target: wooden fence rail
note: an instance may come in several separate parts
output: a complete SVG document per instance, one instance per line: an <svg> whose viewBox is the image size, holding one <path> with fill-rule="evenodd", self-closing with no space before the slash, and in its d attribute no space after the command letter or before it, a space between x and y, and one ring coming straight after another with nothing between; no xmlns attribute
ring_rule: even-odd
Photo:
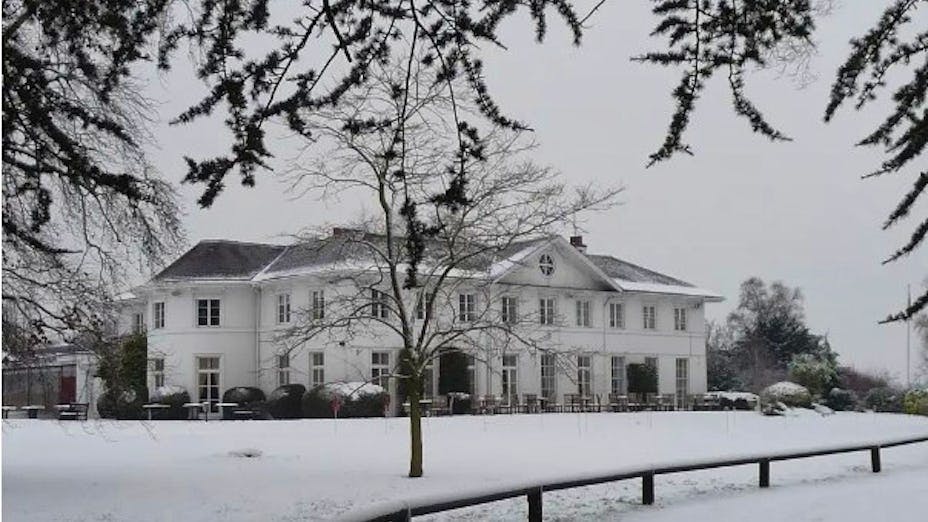
<svg viewBox="0 0 928 522"><path fill-rule="evenodd" d="M430 514L524 496L528 504L528 521L541 522L543 511L542 492L554 491L637 478L642 479L642 503L648 505L653 504L655 499L654 482L655 475L755 464L759 465L759 487L765 488L770 486L770 466L772 462L862 451L870 451L872 472L877 473L881 471L880 449L916 443L928 442L928 435L919 437L887 440L883 442L821 448L803 451L783 452L719 460L701 460L681 464L630 470L615 473L540 484L472 496L467 496L439 502L427 503L407 502L400 508L386 508L377 514L362 516L361 520L376 522L392 522L409 521L411 517Z"/></svg>

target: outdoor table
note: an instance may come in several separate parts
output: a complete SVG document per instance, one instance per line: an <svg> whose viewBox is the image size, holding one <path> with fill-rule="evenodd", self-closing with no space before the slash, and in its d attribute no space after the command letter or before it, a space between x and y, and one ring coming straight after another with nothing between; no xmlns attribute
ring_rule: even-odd
<svg viewBox="0 0 928 522"><path fill-rule="evenodd" d="M199 412L203 411L204 404L209 404L207 403L186 403L182 406L188 409L188 420L198 420ZM208 406L206 412L206 421L208 421Z"/></svg>
<svg viewBox="0 0 928 522"><path fill-rule="evenodd" d="M216 404L219 410L220 420L225 418L223 409L228 407L229 408L237 408L240 404L233 402L220 402Z"/></svg>
<svg viewBox="0 0 928 522"><path fill-rule="evenodd" d="M18 409L17 407L13 406L2 406L2 418L8 418L9 414L10 411L14 411Z"/></svg>
<svg viewBox="0 0 928 522"><path fill-rule="evenodd" d="M165 404L154 403L152 404L146 404L141 407L147 411L148 421L154 420L152 418L152 411L158 409L162 410L170 408L170 406Z"/></svg>
<svg viewBox="0 0 928 522"><path fill-rule="evenodd" d="M32 419L36 419L39 410L44 410L45 408L44 406L34 405L29 405L27 406L23 406L22 409L27 411L28 418Z"/></svg>

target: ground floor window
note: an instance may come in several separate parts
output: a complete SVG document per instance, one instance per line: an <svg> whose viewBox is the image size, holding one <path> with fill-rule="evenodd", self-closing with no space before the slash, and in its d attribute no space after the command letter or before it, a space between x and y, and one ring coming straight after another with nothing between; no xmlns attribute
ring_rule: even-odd
<svg viewBox="0 0 928 522"><path fill-rule="evenodd" d="M386 387L387 385L387 380L390 373L389 360L389 352L372 352L371 365L371 382Z"/></svg>
<svg viewBox="0 0 928 522"><path fill-rule="evenodd" d="M645 365L653 369L654 374L655 374L658 391L660 390L659 359L656 357L644 357Z"/></svg>
<svg viewBox="0 0 928 522"><path fill-rule="evenodd" d="M502 387L503 397L507 404L518 404L518 381L517 364L518 360L516 355L503 355L502 382Z"/></svg>
<svg viewBox="0 0 928 522"><path fill-rule="evenodd" d="M553 403L556 399L556 359L554 354L542 354L541 359L541 395Z"/></svg>
<svg viewBox="0 0 928 522"><path fill-rule="evenodd" d="M324 358L324 352L312 352L310 355L310 388L320 386L325 383Z"/></svg>
<svg viewBox="0 0 928 522"><path fill-rule="evenodd" d="M433 395L434 379L434 367L432 363L430 363L423 369L422 380L422 398L427 399L431 399Z"/></svg>
<svg viewBox="0 0 928 522"><path fill-rule="evenodd" d="M688 365L688 359L684 358L678 358L676 361L676 399L677 407L681 408L685 406L686 396L689 387L688 374L689 376Z"/></svg>
<svg viewBox="0 0 928 522"><path fill-rule="evenodd" d="M220 376L220 358L217 356L202 356L197 358L198 386L198 397L200 402L209 402L211 405L211 410L220 400Z"/></svg>
<svg viewBox="0 0 928 522"><path fill-rule="evenodd" d="M615 395L620 395L624 394L626 390L625 379L625 375L626 371L625 366L625 357L621 356L613 356L611 359L611 393Z"/></svg>
<svg viewBox="0 0 928 522"><path fill-rule="evenodd" d="M154 389L164 386L165 383L164 378L164 358L150 358L148 362L149 371L153 389Z"/></svg>
<svg viewBox="0 0 928 522"><path fill-rule="evenodd" d="M289 354L282 354L277 356L277 385L280 386L290 384L290 367Z"/></svg>
<svg viewBox="0 0 928 522"><path fill-rule="evenodd" d="M592 364L591 357L587 355L577 356L577 375L578 393L583 397L589 397L592 393Z"/></svg>
<svg viewBox="0 0 928 522"><path fill-rule="evenodd" d="M468 386L468 390L472 397L476 398L477 392L477 387L476 358L474 355L467 355L467 368Z"/></svg>

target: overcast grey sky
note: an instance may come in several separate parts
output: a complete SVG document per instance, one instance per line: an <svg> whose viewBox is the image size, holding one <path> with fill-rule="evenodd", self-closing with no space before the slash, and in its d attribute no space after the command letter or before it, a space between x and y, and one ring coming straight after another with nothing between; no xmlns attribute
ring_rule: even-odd
<svg viewBox="0 0 928 522"><path fill-rule="evenodd" d="M501 105L512 115L531 124L540 143L536 159L559 170L568 180L625 184L621 207L587 218L585 238L591 252L615 255L723 293L728 301L706 307L709 318L720 320L737 304L739 283L751 275L803 288L808 322L813 331L827 334L842 363L873 369L886 369L904 379L906 329L901 325L880 326L877 321L904 303L906 283L917 287L928 274L928 247L885 267L879 262L906 240L917 220L910 218L894 231L884 232L879 226L913 181L912 174L862 181L859 176L882 159L877 151L855 149L852 145L881 117L881 111L843 112L831 125L822 124L821 117L834 71L847 54L847 39L868 29L887 2L847 2L819 24L819 54L810 66L820 79L801 90L769 70L748 76L748 93L774 124L797 140L776 145L750 132L748 123L734 116L724 83L712 82L701 99L687 138L697 156L679 158L645 170L646 158L662 141L673 105L668 93L679 80L678 72L629 62L632 55L664 45L664 41L647 37L655 21L649 11L650 1L608 1L595 16L580 48L573 47L561 24L552 22L546 44L538 45L524 16L507 21L502 32L510 51L489 53L486 63L487 80ZM207 238L285 242L284 236L305 228L352 219L362 206L358 201L290 200L283 184L270 173L261 173L253 190L231 183L211 210L196 208L197 186L181 188L191 242ZM178 182L184 174L183 154L201 157L221 152L226 139L218 119L185 127L157 126L155 162L167 178ZM153 80L149 90L166 122L205 92L187 68L178 65L173 73ZM295 142L281 142L274 150L282 159L292 154ZM925 216L924 200L912 215Z"/></svg>

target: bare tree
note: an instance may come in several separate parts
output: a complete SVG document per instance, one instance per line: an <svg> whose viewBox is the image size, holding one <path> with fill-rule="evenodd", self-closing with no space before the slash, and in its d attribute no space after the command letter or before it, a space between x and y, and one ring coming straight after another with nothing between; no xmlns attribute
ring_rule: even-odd
<svg viewBox="0 0 928 522"><path fill-rule="evenodd" d="M3 1L3 208L2 217L4 322L15 320L29 338L26 347L79 330L104 330L115 291L135 266L140 269L173 253L182 237L173 186L160 179L146 160L143 148L149 137L145 131L151 109L130 73L130 66L145 59L145 50L164 13L167 2L138 4L89 1L67 8L34 1Z"/></svg>
<svg viewBox="0 0 928 522"><path fill-rule="evenodd" d="M341 341L360 335L371 336L387 347L393 342L402 349L392 374L409 390L411 448L410 477L422 476L422 438L419 396L425 370L450 347L463 350L486 360L493 351L516 347L543 350L551 345L545 335L525 327L528 322L538 325L538 315L508 308L504 313L496 279L515 253L573 219L577 214L610 206L619 190L586 186L573 189L560 182L556 173L526 160L532 146L521 132L494 128L469 141L475 150L461 151L457 134L469 130L453 121L456 112L473 106L463 99L451 101L445 85L430 71L401 63L377 67L363 91L347 96L338 106L318 109L308 118L314 156L304 165L297 161L293 173L294 189L324 196L339 192L376 200L376 210L353 229L340 232L312 247L328 250L333 259L350 259L323 275L336 291L326 295L325 314L307 310L299 321L277 339L291 349L323 337Z"/></svg>

